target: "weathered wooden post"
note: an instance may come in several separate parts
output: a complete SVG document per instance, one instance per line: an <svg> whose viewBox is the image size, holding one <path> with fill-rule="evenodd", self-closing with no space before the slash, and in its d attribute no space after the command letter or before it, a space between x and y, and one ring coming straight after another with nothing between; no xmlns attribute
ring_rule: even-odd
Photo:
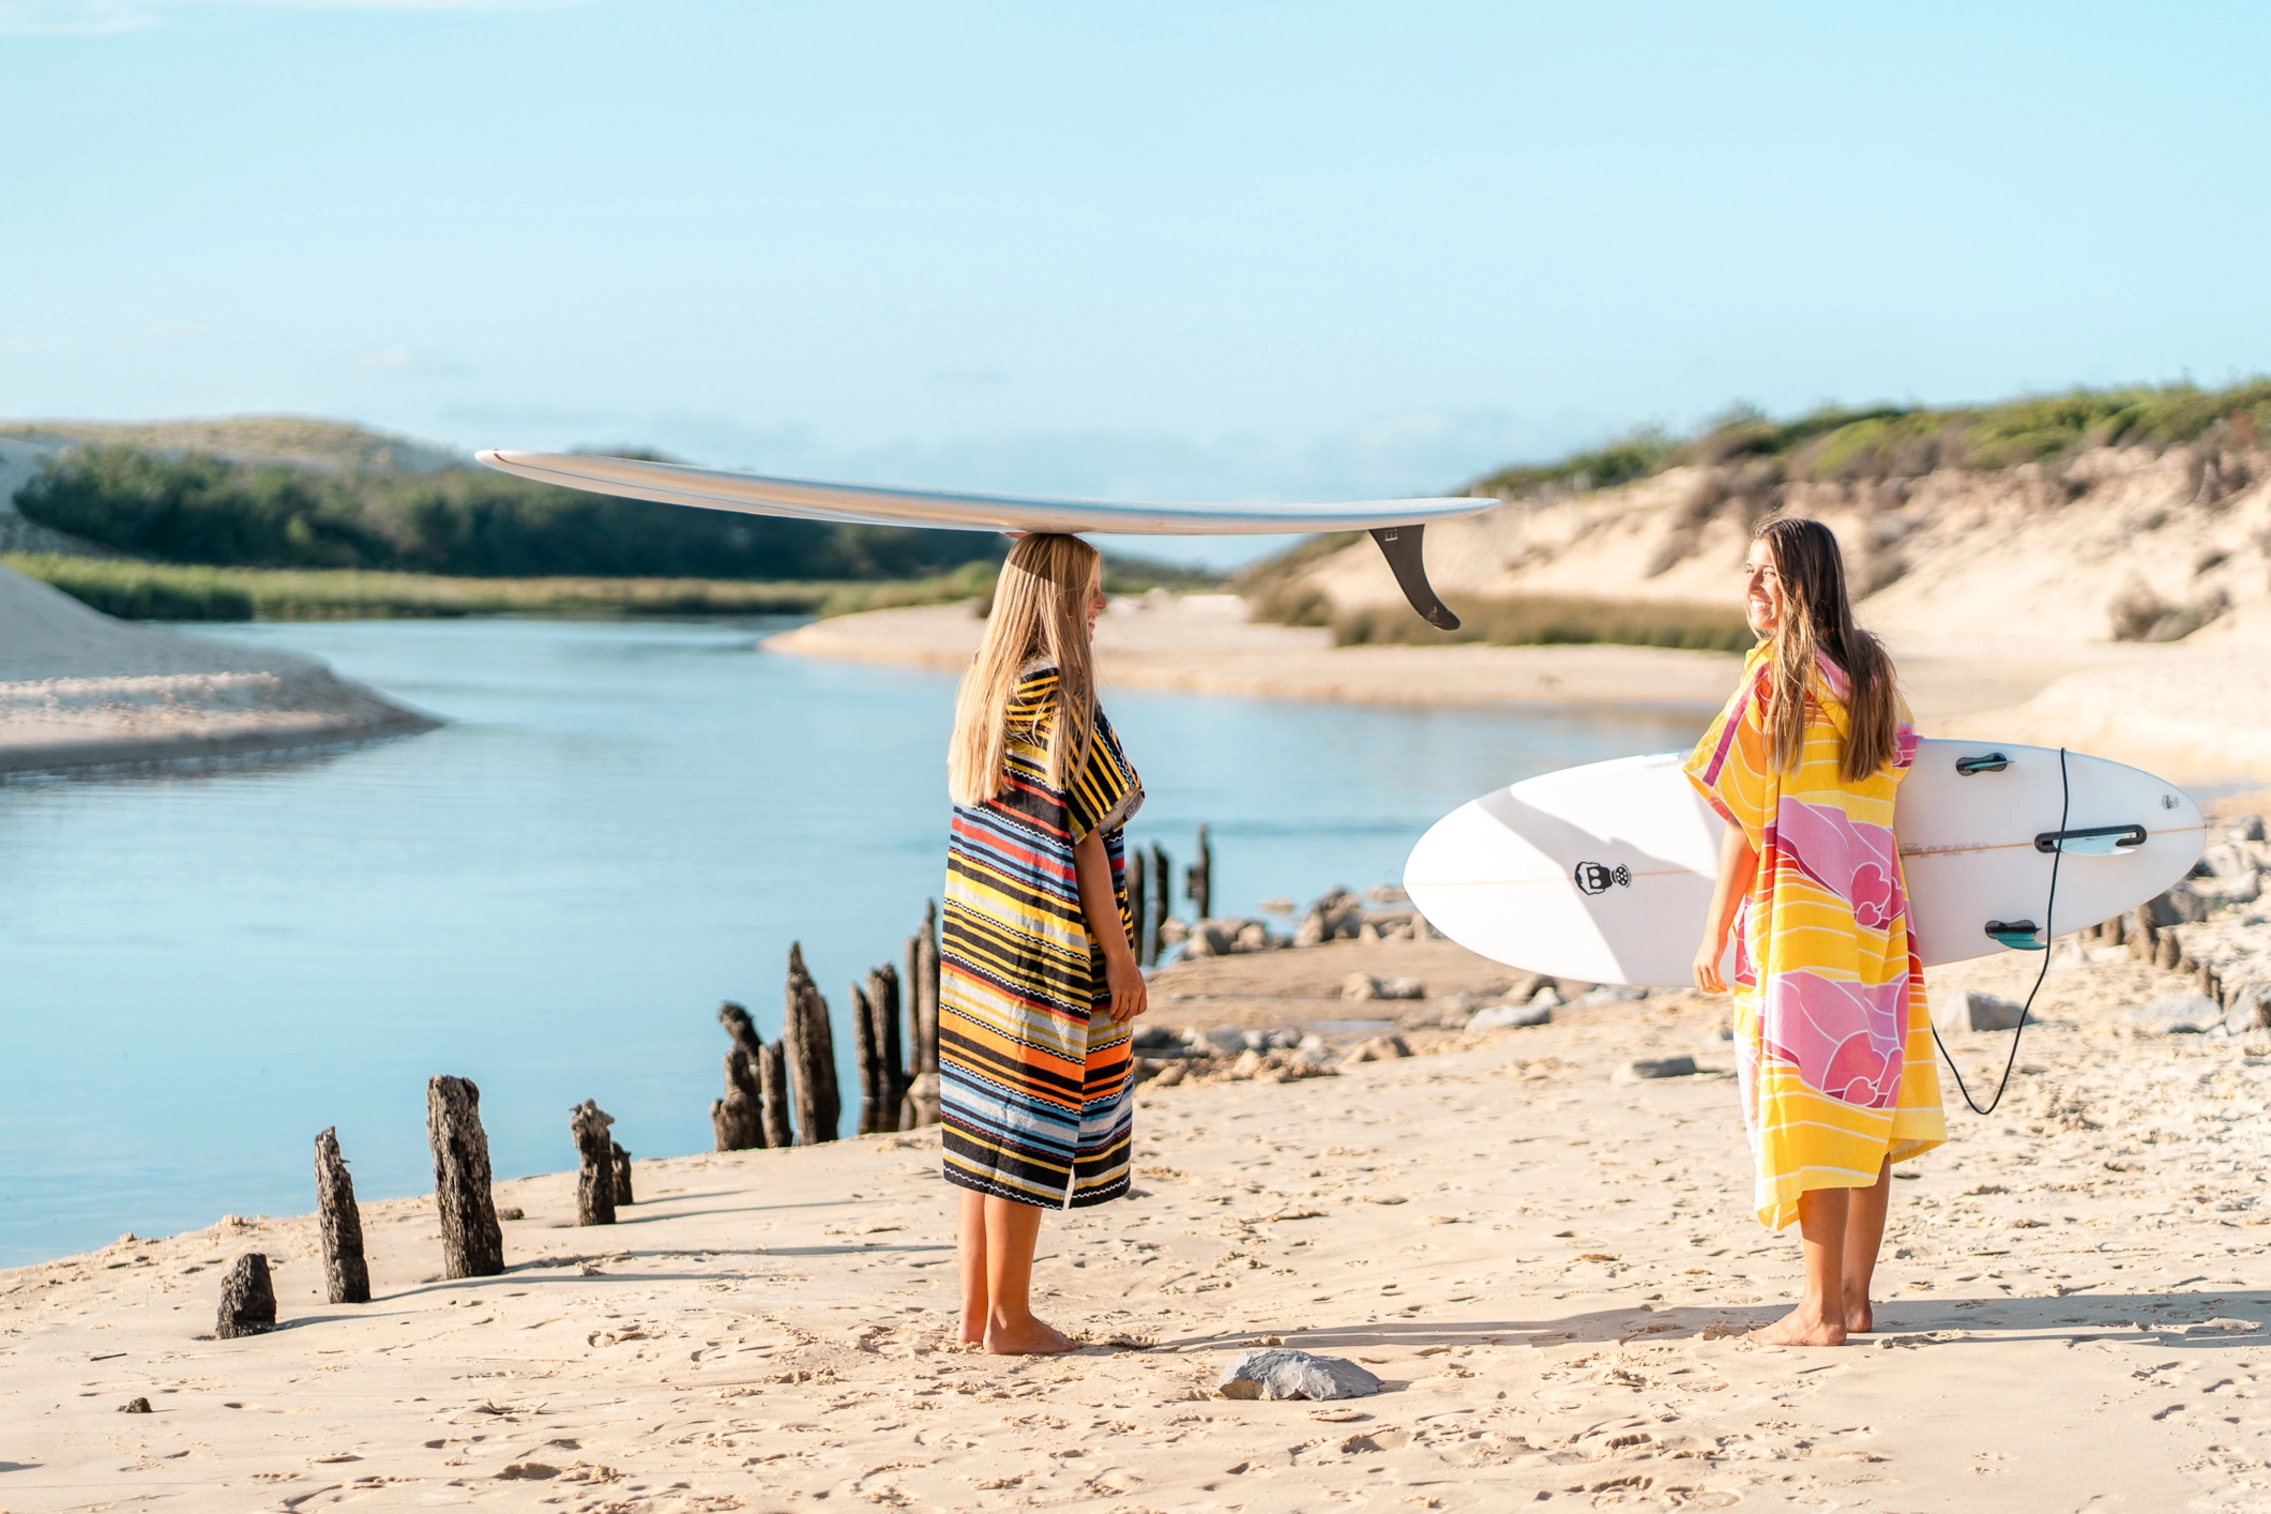
<svg viewBox="0 0 2271 1514"><path fill-rule="evenodd" d="M579 1178L577 1191L578 1225L585 1226L615 1223L613 1155L608 1129L614 1121L589 1098L571 1109L571 1133L579 1158Z"/></svg>
<svg viewBox="0 0 2271 1514"><path fill-rule="evenodd" d="M336 1138L335 1127L327 1128L315 1138L315 1165L319 1223L329 1303L369 1303L371 1295L359 1214L350 1176Z"/></svg>
<svg viewBox="0 0 2271 1514"><path fill-rule="evenodd" d="M716 1151L728 1151L758 1148L766 1144L763 1128L761 1094L756 1063L763 1046L744 1007L728 1000L721 1005L717 1015L733 1043L724 1059L726 1090L724 1098L712 1102L710 1109Z"/></svg>
<svg viewBox="0 0 2271 1514"><path fill-rule="evenodd" d="M437 1075L428 1082L428 1126L444 1252L444 1275L449 1278L499 1275L504 1271L501 1232L491 1193L492 1171L488 1147L478 1108L479 1088L469 1079Z"/></svg>
<svg viewBox="0 0 2271 1514"><path fill-rule="evenodd" d="M901 1025L902 989L898 968L886 963L870 971L866 981L866 990L876 1026L881 1066L887 1080L880 1103L878 1130L895 1130L910 1080Z"/></svg>
<svg viewBox="0 0 2271 1514"><path fill-rule="evenodd" d="M792 1115L793 1099L787 1068L785 1039L764 1045L758 1067L762 1125L766 1146L774 1148L786 1148L797 1143Z"/></svg>
<svg viewBox="0 0 2271 1514"><path fill-rule="evenodd" d="M1212 918L1211 903L1211 851L1207 825L1201 824L1197 829L1194 860L1186 874L1186 891L1195 911L1194 921Z"/></svg>
<svg viewBox="0 0 2271 1514"><path fill-rule="evenodd" d="M861 1086L861 1100L857 1130L862 1136L880 1129L884 1096L888 1086L876 1025L877 1016L866 987L855 981L850 987L851 1015L855 1037L855 1055Z"/></svg>
<svg viewBox="0 0 2271 1514"><path fill-rule="evenodd" d="M1151 919L1144 924L1149 959L1156 963L1159 951L1161 930L1172 912L1173 874L1170 856L1155 842L1150 849L1151 859L1150 871L1155 884L1151 891Z"/></svg>
<svg viewBox="0 0 2271 1514"><path fill-rule="evenodd" d="M613 1201L617 1207L629 1206L635 1203L632 1181L631 1154L619 1144L610 1141Z"/></svg>
<svg viewBox="0 0 2271 1514"><path fill-rule="evenodd" d="M805 967L799 943L792 943L787 980L784 1042L793 1084L800 1145L837 1140L841 1115L841 1098L836 1075L832 1035L826 1002Z"/></svg>
<svg viewBox="0 0 2271 1514"><path fill-rule="evenodd" d="M909 939L907 947L907 990L909 1029L909 1081L901 1107L899 1129L909 1130L939 1122L938 1028L939 1018L939 958L936 902L927 900L920 932Z"/></svg>
<svg viewBox="0 0 2271 1514"><path fill-rule="evenodd" d="M1133 947L1139 967L1151 967L1155 963L1147 948L1154 944L1148 941L1147 857L1142 847L1131 847L1127 850L1125 864L1125 881L1129 913L1134 935Z"/></svg>
<svg viewBox="0 0 2271 1514"><path fill-rule="evenodd" d="M260 1253L248 1253L238 1258L224 1277L215 1333L218 1338L229 1339L263 1333L275 1329L277 1306L266 1256Z"/></svg>

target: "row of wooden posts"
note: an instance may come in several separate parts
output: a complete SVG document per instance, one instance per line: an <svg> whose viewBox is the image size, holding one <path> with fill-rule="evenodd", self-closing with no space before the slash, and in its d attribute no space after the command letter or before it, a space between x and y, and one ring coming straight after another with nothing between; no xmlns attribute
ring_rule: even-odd
<svg viewBox="0 0 2271 1514"><path fill-rule="evenodd" d="M726 1094L710 1106L716 1149L727 1152L836 1140L842 1111L828 1006L803 962L800 943L791 943L782 1038L764 1043L744 1006L727 1001L718 1013L732 1043L725 1057ZM939 951L936 901L927 903L921 930L906 941L904 974L893 964L878 966L850 988L861 1085L860 1134L914 1129L939 1119L938 1039ZM492 1194L492 1169L477 1087L470 1079L441 1074L428 1080L428 1125L446 1278L492 1276L504 1271L501 1225ZM371 1301L358 1203L334 1127L315 1138L315 1177L327 1296L333 1305ZM571 1109L570 1133L579 1157L578 1225L612 1224L618 1207L633 1203L631 1156L610 1134L613 1118L588 1099ZM1171 861L1155 844L1126 857L1129 902L1143 965L1157 962L1160 929L1171 911ZM264 1254L240 1256L224 1280L218 1335L257 1334L275 1324L275 1300ZM1185 887L1200 919L1209 914L1211 853L1203 825Z"/></svg>

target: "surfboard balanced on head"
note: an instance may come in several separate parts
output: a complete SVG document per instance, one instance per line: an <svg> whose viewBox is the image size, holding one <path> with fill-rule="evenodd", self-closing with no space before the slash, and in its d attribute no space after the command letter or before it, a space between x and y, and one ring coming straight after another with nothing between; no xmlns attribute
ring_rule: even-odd
<svg viewBox="0 0 2271 1514"><path fill-rule="evenodd" d="M1330 503L1225 505L1049 499L818 482L605 456L487 450L476 453L480 463L521 477L572 489L699 508L848 524L1035 532L1195 535L1297 534L1365 529L1379 545L1410 604L1431 624L1449 631L1460 623L1429 586L1420 552L1425 524L1480 513L1498 502L1489 498L1424 498Z"/></svg>

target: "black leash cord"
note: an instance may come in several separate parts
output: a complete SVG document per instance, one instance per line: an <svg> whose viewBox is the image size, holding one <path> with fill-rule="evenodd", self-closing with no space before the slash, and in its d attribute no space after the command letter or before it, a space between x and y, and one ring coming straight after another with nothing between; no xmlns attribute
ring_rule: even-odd
<svg viewBox="0 0 2271 1514"><path fill-rule="evenodd" d="M1967 1105L1979 1116L1991 1115L1998 1106L2008 1086L2023 1032L2031 1017L2031 1008L2047 974L2054 945L2054 911L2059 866L2063 856L2063 839L2055 849L2043 924L2043 962L2034 985L2027 997L2019 1025L2014 1031L2009 1057L1993 1098L1983 1109L1972 1096L1954 1059L1941 1039L1936 1024L1930 1027L1935 1044L1949 1068ZM2062 836L2069 826L2070 788L2067 769L2067 751L2062 747L2059 752L2062 790L2061 815L2058 829Z"/></svg>

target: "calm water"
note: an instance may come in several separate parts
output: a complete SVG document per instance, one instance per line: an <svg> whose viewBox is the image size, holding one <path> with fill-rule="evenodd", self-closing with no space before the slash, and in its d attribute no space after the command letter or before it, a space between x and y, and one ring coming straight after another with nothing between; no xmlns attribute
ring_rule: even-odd
<svg viewBox="0 0 2271 1514"><path fill-rule="evenodd" d="M0 785L0 1266L212 1222L225 1212L297 1213L312 1208L311 1137L335 1124L364 1196L395 1196L431 1186L423 1133L425 1079L442 1071L476 1079L500 1177L572 1167L567 1109L587 1096L618 1117L617 1138L643 1157L705 1150L725 1039L713 1016L720 998L745 1001L768 1036L777 1034L785 951L797 939L840 1020L851 976L898 956L941 878L951 680L936 675L761 654L756 638L786 622L600 623L502 621L258 625L229 634L302 649L451 723L435 733L333 756L206 772ZM1261 899L1394 880L1411 843L1439 814L1492 787L1554 767L1687 743L1701 723L1639 716L1388 710L1106 690L1108 705L1151 796L1131 833L1187 859L1196 822L1213 829L1217 912L1251 912Z"/></svg>

